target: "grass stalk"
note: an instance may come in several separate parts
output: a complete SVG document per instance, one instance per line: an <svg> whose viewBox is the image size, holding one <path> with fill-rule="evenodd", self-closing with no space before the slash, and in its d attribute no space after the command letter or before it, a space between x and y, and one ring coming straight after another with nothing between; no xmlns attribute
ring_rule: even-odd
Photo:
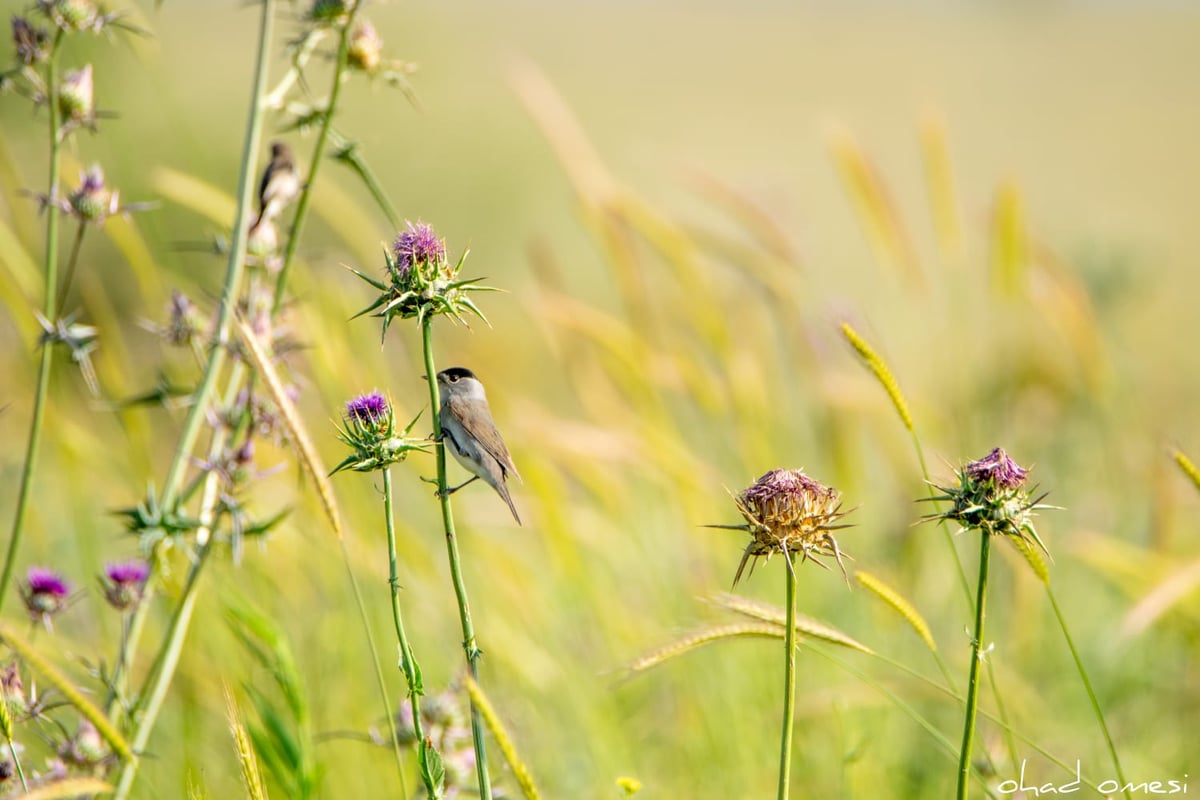
<svg viewBox="0 0 1200 800"><path fill-rule="evenodd" d="M213 542L211 538L197 549L194 561L187 577L185 587L164 639L164 645L160 650L148 678L150 691L141 695L132 715L137 722L131 745L134 756L123 763L113 800L126 800L136 778L140 759L162 706L179 661L195 607L200 576L211 552Z"/></svg>
<svg viewBox="0 0 1200 800"><path fill-rule="evenodd" d="M796 580L794 554L789 551L786 563L786 619L784 640L785 658L785 667L783 701L783 718L781 734L779 775L777 795L778 800L787 800L789 793L791 759L794 725L794 713L796 690L795 672L796 660L795 624L796 616Z"/></svg>
<svg viewBox="0 0 1200 800"><path fill-rule="evenodd" d="M436 455L437 484L451 577L459 609L464 651L471 678L479 685L478 664L481 652L477 645L461 563L446 474L446 456L440 417L440 405L433 352L432 329L433 316L426 315L421 319L424 361L429 392ZM472 738L475 754L480 800L491 800L492 796L482 724L477 706L472 700L471 707Z"/></svg>
<svg viewBox="0 0 1200 800"><path fill-rule="evenodd" d="M48 201L46 205L47 220L43 275L44 293L43 316L52 325L57 318L58 250L59 210L57 205L60 174L60 118L58 102L58 58L63 32L60 28L56 34L47 59L46 78L50 144ZM41 347L32 415L10 537L0 580L0 610L7 596L20 546L38 458L54 350L52 343L46 341Z"/></svg>
<svg viewBox="0 0 1200 800"><path fill-rule="evenodd" d="M274 5L274 0L262 0L262 4L255 77L239 175L238 204L226 272L218 308L218 316L209 356L200 382L194 394L163 489L162 506L169 509L178 498L190 457L209 409L208 402L215 388L218 375L224 366L231 341L231 331L236 312L236 302L243 280L250 213L255 185L255 155L260 149L263 124L263 107L262 96L267 78Z"/></svg>
<svg viewBox="0 0 1200 800"><path fill-rule="evenodd" d="M981 539L976 604L975 625L971 643L971 657L962 742L960 752L958 778L956 796L957 800L967 800L971 770L971 753L973 745L978 704L979 684L979 668L982 657L982 646L984 631L991 535L985 531L979 530L979 534Z"/></svg>
<svg viewBox="0 0 1200 800"><path fill-rule="evenodd" d="M390 468L383 468L382 473L389 566L389 581L393 619L400 655L400 665L408 685L408 696L412 712L414 732L418 748L421 777L429 797L436 797L440 787L434 780L429 768L419 699L423 692L423 682L404 626L399 597L400 589L393 506L393 494Z"/></svg>
<svg viewBox="0 0 1200 800"><path fill-rule="evenodd" d="M332 84L326 106L321 116L321 124L317 134L308 174L298 200L281 268L276 281L273 302L273 312L278 312L282 306L287 283L298 244L300 233L308 214L312 190L330 134L334 115L348 61L349 45L354 18L362 4L362 0L356 0L350 7L340 31Z"/></svg>
<svg viewBox="0 0 1200 800"><path fill-rule="evenodd" d="M1109 753L1126 800L1132 800L1130 785L1126 778L1112 737L1096 694L1071 636L1064 616L1049 583L1045 583L1046 591L1078 672L1088 695L1090 703L1103 733Z"/></svg>

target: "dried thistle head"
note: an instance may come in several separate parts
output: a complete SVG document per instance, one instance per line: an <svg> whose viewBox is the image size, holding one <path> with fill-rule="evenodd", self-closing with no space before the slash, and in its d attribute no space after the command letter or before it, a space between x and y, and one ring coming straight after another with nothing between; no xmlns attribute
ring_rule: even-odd
<svg viewBox="0 0 1200 800"><path fill-rule="evenodd" d="M25 66L30 66L44 62L49 54L49 33L44 29L36 27L25 17L14 15L12 19L12 35L14 47L18 62Z"/></svg>
<svg viewBox="0 0 1200 800"><path fill-rule="evenodd" d="M1013 537L1029 544L1034 544L1044 552L1049 554L1034 526L1032 519L1037 508L1051 508L1041 504L1045 493L1033 500L1026 486L1029 470L1019 465L1001 448L995 447L987 456L967 463L958 472L958 485L953 487L934 486L943 493L930 500L951 502L951 508L942 513L930 515L925 519L943 519L956 522L964 529L976 529L986 534L998 534Z"/></svg>
<svg viewBox="0 0 1200 800"><path fill-rule="evenodd" d="M823 485L800 470L775 469L765 474L752 485L733 498L746 523L736 526L710 526L746 530L751 536L735 575L734 586L738 583L749 559L781 553L799 553L802 557L827 568L818 556L834 557L845 576L842 553L831 531L848 526L836 524L847 512L841 511L841 495L837 490Z"/></svg>

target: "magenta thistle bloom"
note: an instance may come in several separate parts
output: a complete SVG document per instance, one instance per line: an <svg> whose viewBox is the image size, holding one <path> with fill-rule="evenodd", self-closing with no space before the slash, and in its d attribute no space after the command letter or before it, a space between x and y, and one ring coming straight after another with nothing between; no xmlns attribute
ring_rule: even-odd
<svg viewBox="0 0 1200 800"><path fill-rule="evenodd" d="M352 421L367 424L377 422L382 419L388 414L389 408L387 400L379 393L374 391L355 398L346 403L346 417Z"/></svg>
<svg viewBox="0 0 1200 800"><path fill-rule="evenodd" d="M150 571L148 563L141 560L132 560L121 563L113 563L106 566L104 575L101 581L104 589L106 599L112 607L119 611L127 611L141 599Z"/></svg>
<svg viewBox="0 0 1200 800"><path fill-rule="evenodd" d="M1016 489L1024 484L1028 474L1028 470L1020 466L1008 456L1002 448L996 446L988 455L981 459L970 462L964 467L968 476L981 483L991 481L998 487L1008 489Z"/></svg>
<svg viewBox="0 0 1200 800"><path fill-rule="evenodd" d="M444 260L446 256L444 243L436 235L430 225L420 222L414 224L408 221L407 228L398 235L393 246L393 252L397 267L402 275L415 265L425 263L438 263Z"/></svg>
<svg viewBox="0 0 1200 800"><path fill-rule="evenodd" d="M1033 523L1034 510L1051 507L1040 504L1046 494L1033 499L1026 485L1029 470L1018 465L1003 449L996 447L985 457L969 462L958 471L958 486L935 486L943 493L929 500L950 502L952 507L945 512L929 515L925 519L944 519L956 522L964 529L974 529L986 534L998 534L1006 536L1024 553L1028 553L1030 544L1048 553Z"/></svg>
<svg viewBox="0 0 1200 800"><path fill-rule="evenodd" d="M34 619L49 623L49 618L62 610L70 593L69 584L57 573L44 567L31 567L27 573L27 580L22 592L24 602L28 611Z"/></svg>

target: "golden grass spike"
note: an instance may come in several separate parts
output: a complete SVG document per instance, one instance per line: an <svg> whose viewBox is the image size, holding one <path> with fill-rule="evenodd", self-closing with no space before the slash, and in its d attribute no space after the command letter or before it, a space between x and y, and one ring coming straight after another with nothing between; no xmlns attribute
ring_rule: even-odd
<svg viewBox="0 0 1200 800"><path fill-rule="evenodd" d="M279 409L286 426L296 445L300 462L314 481L323 508L338 539L343 539L343 529L339 511L328 475L295 407L285 390L272 364L249 326L239 317L236 322L238 332L244 344L250 361L263 379L273 400Z"/></svg>
<svg viewBox="0 0 1200 800"><path fill-rule="evenodd" d="M850 134L844 130L836 129L828 137L829 146L836 166L840 174L872 248L881 264L899 270L919 286L924 280L914 251L884 184L877 170Z"/></svg>
<svg viewBox="0 0 1200 800"><path fill-rule="evenodd" d="M961 255L963 241L961 215L946 138L945 124L940 114L931 111L925 114L920 123L920 140L924 163L927 188L935 230L943 258L956 259Z"/></svg>
<svg viewBox="0 0 1200 800"><path fill-rule="evenodd" d="M997 188L994 203L992 221L991 261L993 286L1004 295L1015 296L1023 292L1027 284L1028 246L1021 196L1015 184L1006 182Z"/></svg>
<svg viewBox="0 0 1200 800"><path fill-rule="evenodd" d="M644 671L705 645L724 639L752 637L784 639L784 629L782 625L768 624L732 624L705 628L676 640L633 661L628 668L630 672Z"/></svg>
<svg viewBox="0 0 1200 800"><path fill-rule="evenodd" d="M1045 584L1049 584L1050 577L1047 564L1043 555L1043 551L1038 548L1033 540L1017 535L1004 537L1012 543L1019 553L1023 556L1039 579Z"/></svg>
<svg viewBox="0 0 1200 800"><path fill-rule="evenodd" d="M247 731L242 721L239 707L230 688L226 685L224 691L228 718L235 745L242 777L249 800L267 800L268 796L264 787L256 756Z"/></svg>
<svg viewBox="0 0 1200 800"><path fill-rule="evenodd" d="M5 624L0 623L0 640L6 644L36 672L42 675L45 680L57 689L69 703L77 709L96 729L116 753L126 760L132 760L134 755L129 745L121 734L110 722L101 710L85 698L66 676Z"/></svg>
<svg viewBox="0 0 1200 800"><path fill-rule="evenodd" d="M1200 491L1200 472L1195 465L1181 450L1175 449L1173 452L1173 457L1178 466L1191 481L1198 491Z"/></svg>
<svg viewBox="0 0 1200 800"><path fill-rule="evenodd" d="M103 781L95 778L71 778L42 785L27 793L19 795L24 800L58 800L111 793L114 787Z"/></svg>
<svg viewBox="0 0 1200 800"><path fill-rule="evenodd" d="M781 629L786 626L786 616L784 608L723 592L711 598L715 604L741 615L777 625ZM825 623L797 612L795 616L795 629L802 634L868 654L874 654L873 650L852 637Z"/></svg>
<svg viewBox="0 0 1200 800"><path fill-rule="evenodd" d="M932 652L937 652L937 647L928 624L911 603L895 590L874 575L863 571L856 571L856 577L859 582L902 616L909 624Z"/></svg>
<svg viewBox="0 0 1200 800"><path fill-rule="evenodd" d="M1127 612L1119 627L1119 638L1127 639L1138 635L1148 628L1177 605L1191 597L1200 585L1200 559L1196 559L1174 571L1158 583Z"/></svg>
<svg viewBox="0 0 1200 800"><path fill-rule="evenodd" d="M531 62L521 61L511 70L509 82L514 92L555 153L584 204L593 208L607 206L618 191L616 183L595 150L578 121L557 90L542 71Z"/></svg>
<svg viewBox="0 0 1200 800"><path fill-rule="evenodd" d="M842 334L863 359L868 367L889 396L903 424L910 432L914 432L914 424L905 399L893 374L886 364L867 343L849 324L844 322L841 326Z"/></svg>
<svg viewBox="0 0 1200 800"><path fill-rule="evenodd" d="M497 715L494 708L480 686L467 674L462 680L475 707L479 712L486 726L493 736L519 785L526 800L539 800L540 796L528 767L521 760L510 736Z"/></svg>
<svg viewBox="0 0 1200 800"><path fill-rule="evenodd" d="M217 225L228 225L228 221L236 216L236 203L229 193L190 174L167 167L158 167L151 173L151 184L154 194L166 200L195 212Z"/></svg>

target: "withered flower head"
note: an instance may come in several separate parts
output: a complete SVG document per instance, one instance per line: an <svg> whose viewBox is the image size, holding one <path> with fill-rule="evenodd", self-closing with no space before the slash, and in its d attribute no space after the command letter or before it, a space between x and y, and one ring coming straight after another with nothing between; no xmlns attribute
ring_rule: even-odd
<svg viewBox="0 0 1200 800"><path fill-rule="evenodd" d="M752 485L733 498L746 523L739 526L709 526L746 530L751 537L735 575L734 586L738 583L750 558L769 557L775 553L797 553L823 567L828 568L817 556L834 557L845 576L842 553L831 531L849 526L836 524L847 512L841 511L841 493L804 474L802 470L775 469L765 474Z"/></svg>
<svg viewBox="0 0 1200 800"><path fill-rule="evenodd" d="M930 515L926 519L944 519L956 522L964 529L977 529L986 534L999 534L1014 537L1026 544L1034 544L1044 552L1048 553L1032 522L1034 509L1051 507L1040 505L1046 494L1033 499L1025 487L1029 470L1018 465L1003 449L996 447L985 457L969 462L960 469L958 475L958 487L937 487L943 494L930 499L951 502L951 508L943 513Z"/></svg>
<svg viewBox="0 0 1200 800"><path fill-rule="evenodd" d="M40 63L48 57L49 33L43 29L34 27L26 18L14 15L12 19L12 30L14 46L18 61L25 66L29 66Z"/></svg>

